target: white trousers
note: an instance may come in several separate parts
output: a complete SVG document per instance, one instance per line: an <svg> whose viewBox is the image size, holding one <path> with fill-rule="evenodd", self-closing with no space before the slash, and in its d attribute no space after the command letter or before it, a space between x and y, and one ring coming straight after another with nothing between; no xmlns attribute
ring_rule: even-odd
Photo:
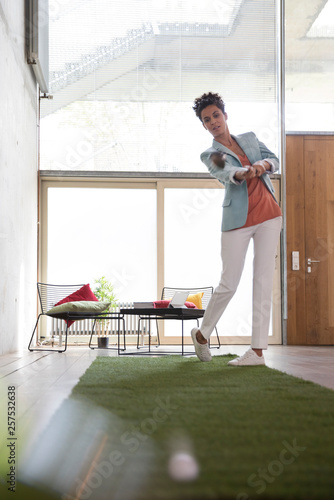
<svg viewBox="0 0 334 500"><path fill-rule="evenodd" d="M271 301L276 250L282 223L282 217L278 217L254 226L223 232L221 239L221 254L223 267L220 281L212 296L206 309L200 329L203 336L208 340L217 323L236 291L240 281L250 240L254 239L253 282L253 307L251 348L266 349L268 345L268 338L271 310Z"/></svg>

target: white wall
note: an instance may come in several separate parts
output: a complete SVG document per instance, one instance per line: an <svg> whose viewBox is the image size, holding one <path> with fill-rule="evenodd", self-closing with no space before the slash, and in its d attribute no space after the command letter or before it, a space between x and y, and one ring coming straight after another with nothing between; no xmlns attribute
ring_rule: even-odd
<svg viewBox="0 0 334 500"><path fill-rule="evenodd" d="M37 89L31 68L26 62L24 34L24 0L0 0L0 175L0 348L0 355L22 349L26 349L36 318L37 232Z"/></svg>

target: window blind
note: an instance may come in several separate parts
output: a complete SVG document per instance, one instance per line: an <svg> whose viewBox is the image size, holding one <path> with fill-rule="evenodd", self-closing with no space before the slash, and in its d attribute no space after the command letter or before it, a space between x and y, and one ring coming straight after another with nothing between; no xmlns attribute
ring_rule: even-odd
<svg viewBox="0 0 334 500"><path fill-rule="evenodd" d="M268 135L268 124L277 104L277 25L275 0L121 0L81 0L51 1L49 10L50 54L50 92L53 96L53 100L43 100L41 107L41 170L56 170L186 172L200 172L206 170L199 160L199 153L211 145L212 139L202 127L192 110L193 100L204 92L220 92L226 103L230 128L235 133L251 130L264 135L268 145L275 148L278 132L275 128Z"/></svg>

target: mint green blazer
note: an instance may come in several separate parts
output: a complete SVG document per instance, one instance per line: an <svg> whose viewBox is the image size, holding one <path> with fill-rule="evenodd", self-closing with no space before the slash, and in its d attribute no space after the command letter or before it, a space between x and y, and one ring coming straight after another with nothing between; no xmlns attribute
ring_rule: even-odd
<svg viewBox="0 0 334 500"><path fill-rule="evenodd" d="M212 147L203 152L200 157L202 162L206 165L211 175L220 181L225 187L225 195L223 203L222 231L227 231L244 226L247 218L248 208L248 192L246 180L240 181L232 178L237 170L245 170L242 165L237 155L217 141L213 140ZM246 154L251 164L259 160L270 160L272 174L279 169L279 160L263 143L259 141L253 131L236 136L232 136ZM210 159L210 154L218 151L226 154L226 161L224 169L216 166ZM260 178L275 200L274 191L269 175L265 172Z"/></svg>

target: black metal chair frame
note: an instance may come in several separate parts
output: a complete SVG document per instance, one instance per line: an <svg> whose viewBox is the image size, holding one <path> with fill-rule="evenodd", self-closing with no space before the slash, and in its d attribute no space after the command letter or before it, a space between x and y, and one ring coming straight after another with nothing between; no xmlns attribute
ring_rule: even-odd
<svg viewBox="0 0 334 500"><path fill-rule="evenodd" d="M61 300L83 287L85 284L73 285L61 285L49 284L38 282L37 287L40 310L28 346L28 351L44 351L57 352L61 353L66 351L68 343L68 320L73 320L94 319L91 336L90 337L89 346L91 349L91 341L95 328L96 320L105 316L106 312L100 315L95 313L81 313L76 313L48 314L48 311L53 307ZM64 320L66 321L65 341L63 349L46 348L38 346L34 347L31 347L39 321L42 316L46 316ZM111 313L106 317L109 319L116 319L125 321L123 316L117 313ZM120 350L119 335L119 323L118 326L118 344L117 348L107 348L110 349L115 349ZM125 322L124 325L123 349L126 350L125 339Z"/></svg>
<svg viewBox="0 0 334 500"><path fill-rule="evenodd" d="M190 296L191 295L203 292L202 302L202 306L203 310L205 310L213 293L213 287L186 288L164 287L162 291L161 300L171 300L175 293L179 291L188 291ZM139 346L140 322L145 319L149 321L149 329L148 333L149 337L149 348L151 344L150 320L155 319L156 323L157 333L157 342L156 347L160 347L160 340L158 320L162 320L173 319L177 319L182 321L182 350L183 352L184 330L184 320L196 320L197 324L197 327L199 327L199 319L195 317L178 317L180 318L164 316L164 318L158 317L156 318L151 318L144 315L139 317L138 321L137 340L137 350L144 346ZM214 346L218 349L222 346L221 345L217 328L215 326L215 330L217 338L217 345ZM213 347L211 344L209 338L209 346Z"/></svg>

